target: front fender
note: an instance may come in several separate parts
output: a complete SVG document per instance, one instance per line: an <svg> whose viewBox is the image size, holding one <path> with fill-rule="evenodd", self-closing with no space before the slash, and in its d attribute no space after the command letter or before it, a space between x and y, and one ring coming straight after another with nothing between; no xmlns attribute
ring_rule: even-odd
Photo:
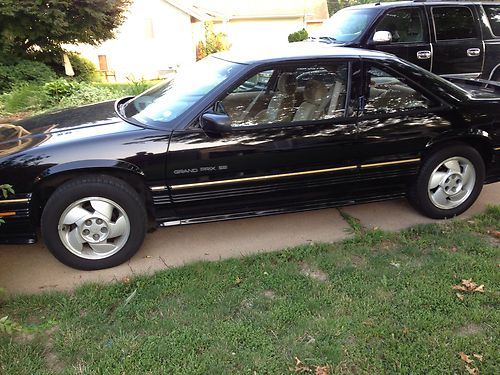
<svg viewBox="0 0 500 375"><path fill-rule="evenodd" d="M36 177L35 184L36 184L47 178L52 177L69 172L82 172L86 170L90 170L95 171L100 169L105 170L116 170L135 174L140 176L144 176L144 172L136 165L120 160L103 160L99 159L97 160L87 160L75 161L56 165L48 168Z"/></svg>

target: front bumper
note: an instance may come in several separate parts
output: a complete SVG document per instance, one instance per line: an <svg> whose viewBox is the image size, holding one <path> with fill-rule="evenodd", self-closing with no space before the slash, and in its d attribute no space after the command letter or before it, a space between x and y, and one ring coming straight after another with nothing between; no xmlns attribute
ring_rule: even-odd
<svg viewBox="0 0 500 375"><path fill-rule="evenodd" d="M10 197L7 199L0 199L0 217L6 222L0 225L0 244L28 244L35 243L37 240L36 229L31 216L31 194L25 194L23 195L17 195Z"/></svg>

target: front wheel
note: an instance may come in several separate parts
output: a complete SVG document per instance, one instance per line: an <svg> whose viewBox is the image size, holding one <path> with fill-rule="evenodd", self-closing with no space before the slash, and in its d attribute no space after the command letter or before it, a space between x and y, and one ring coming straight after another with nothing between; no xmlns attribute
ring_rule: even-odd
<svg viewBox="0 0 500 375"><path fill-rule="evenodd" d="M457 144L435 152L424 161L416 181L410 188L409 199L412 204L423 213L432 218L440 219L453 217L466 211L476 200L482 189L485 173L484 163L480 154L473 148L464 144Z"/></svg>
<svg viewBox="0 0 500 375"><path fill-rule="evenodd" d="M147 217L144 204L137 193L128 185L121 180L108 176L88 176L69 181L57 189L52 195L45 206L42 216L41 226L42 232L46 245L56 258L65 264L71 267L84 270L95 270L116 266L128 260L140 247L144 239L147 222Z"/></svg>

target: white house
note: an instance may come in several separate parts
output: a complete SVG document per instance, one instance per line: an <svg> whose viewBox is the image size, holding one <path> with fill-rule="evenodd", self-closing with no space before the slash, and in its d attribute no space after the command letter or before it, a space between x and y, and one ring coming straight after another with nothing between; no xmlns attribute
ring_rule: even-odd
<svg viewBox="0 0 500 375"><path fill-rule="evenodd" d="M214 23L216 31L223 31L231 45L236 48L262 48L279 43L287 43L288 35L303 28L311 30L328 18L327 0L146 0L135 0L129 8L126 21L117 31L115 39L107 41L97 47L85 45L71 46L70 49L78 52L95 63L99 70L111 80L124 81L128 78L137 79L143 78L151 79L163 76L176 67L194 61L196 56L196 46L203 37L203 23L210 20Z"/></svg>

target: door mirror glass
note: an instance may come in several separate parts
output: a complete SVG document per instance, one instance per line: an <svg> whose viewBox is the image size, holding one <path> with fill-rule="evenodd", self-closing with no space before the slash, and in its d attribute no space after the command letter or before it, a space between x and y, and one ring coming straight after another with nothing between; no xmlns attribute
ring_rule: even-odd
<svg viewBox="0 0 500 375"><path fill-rule="evenodd" d="M376 31L373 37L373 41L375 44L379 44L390 43L392 40L392 36L391 32L387 31Z"/></svg>
<svg viewBox="0 0 500 375"><path fill-rule="evenodd" d="M225 114L207 113L202 115L201 122L201 127L207 134L218 135L232 131L231 130L231 121L229 116Z"/></svg>

